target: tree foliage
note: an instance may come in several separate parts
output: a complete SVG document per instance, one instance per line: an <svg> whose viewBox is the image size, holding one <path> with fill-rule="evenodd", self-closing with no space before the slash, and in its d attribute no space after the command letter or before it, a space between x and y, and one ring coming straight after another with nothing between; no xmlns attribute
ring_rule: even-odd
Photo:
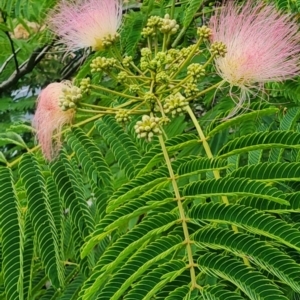
<svg viewBox="0 0 300 300"><path fill-rule="evenodd" d="M300 295L300 214L299 173L300 141L298 80L291 82L270 84L266 90L269 101L259 96L240 115L228 120L224 119L234 104L225 91L220 91L216 97L214 91L195 98L191 103L191 114L197 115L197 124L187 115L174 118L164 129L163 137L154 137L151 142L137 138L134 128L138 118L134 117L124 126L111 116L78 114L75 124L65 130L65 143L59 157L51 163L45 162L37 146L32 148L29 122L5 125L7 131L0 133L0 191L0 298L7 300L23 299L96 300L179 299L298 299ZM141 29L145 26L148 16L171 13L173 1L148 1L126 12L119 45L124 54L135 56L133 61L140 61L140 49L148 42L141 37ZM174 16L184 31L177 43L181 48L190 45L195 34L195 27L205 22L215 8L206 1L190 0L175 5ZM10 1L1 1L1 12L7 14L7 20L21 19L34 20L41 23L48 8L54 4L50 1ZM101 74L93 75L90 69L91 60L103 53L92 53L80 69L74 81L78 84L82 78L91 77L91 82L116 91L120 90L120 83ZM122 107L126 99L117 96L113 99L106 91L87 95L87 103L113 108ZM17 102L14 110L10 94L6 93L0 100L1 114L19 110L23 114L34 107L31 98ZM275 0L278 8L299 14L300 1ZM0 44L4 44L7 23L1 26ZM29 42L25 57L36 47L34 41ZM0 77L3 81L14 68L11 60L9 70ZM30 78L22 78L20 85L32 84ZM207 84L215 85L215 77L207 77ZM197 125L202 128L205 139L198 134ZM37 85L43 85L47 80L40 80ZM39 76L34 70L30 76ZM212 151L208 156L207 147ZM51 43L49 36L46 44Z"/></svg>

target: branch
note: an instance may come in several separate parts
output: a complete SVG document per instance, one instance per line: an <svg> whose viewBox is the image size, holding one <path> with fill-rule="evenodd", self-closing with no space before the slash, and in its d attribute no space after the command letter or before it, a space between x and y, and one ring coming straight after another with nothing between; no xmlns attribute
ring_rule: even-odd
<svg viewBox="0 0 300 300"><path fill-rule="evenodd" d="M5 33L9 40L11 47L12 53L14 60L17 74L18 72L19 74L19 68L16 52L14 46L13 40L12 40L10 35L8 31L5 31Z"/></svg>
<svg viewBox="0 0 300 300"><path fill-rule="evenodd" d="M52 46L54 43L53 41L51 44L43 46L35 50L34 51L29 58L23 64L18 67L18 70L15 70L7 80L3 81L0 85L0 93L4 92L6 90L16 83L17 83L19 79L23 77L25 75L31 72L38 63L43 59L45 55Z"/></svg>
<svg viewBox="0 0 300 300"><path fill-rule="evenodd" d="M16 51L15 49L15 54L11 54L7 59L2 65L0 69L0 73L2 73L6 67L8 63L9 63L12 58L14 58L14 55L18 53L21 49L19 47Z"/></svg>

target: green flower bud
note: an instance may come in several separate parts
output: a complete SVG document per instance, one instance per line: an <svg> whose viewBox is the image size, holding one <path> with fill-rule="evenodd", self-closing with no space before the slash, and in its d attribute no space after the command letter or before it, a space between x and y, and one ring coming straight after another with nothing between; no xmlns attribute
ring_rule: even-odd
<svg viewBox="0 0 300 300"><path fill-rule="evenodd" d="M210 50L213 56L214 55L224 57L227 52L227 48L225 44L221 42L214 42L211 46Z"/></svg>
<svg viewBox="0 0 300 300"><path fill-rule="evenodd" d="M145 138L149 141L151 141L154 135L158 135L161 134L161 131L159 127L160 122L160 118L156 117L151 117L147 115L145 115L142 117L142 121L138 121L134 127L135 131L137 134L138 138Z"/></svg>
<svg viewBox="0 0 300 300"><path fill-rule="evenodd" d="M206 26L202 26L202 27L197 28L197 33L200 38L204 39L208 39L211 35L212 34L212 30Z"/></svg>

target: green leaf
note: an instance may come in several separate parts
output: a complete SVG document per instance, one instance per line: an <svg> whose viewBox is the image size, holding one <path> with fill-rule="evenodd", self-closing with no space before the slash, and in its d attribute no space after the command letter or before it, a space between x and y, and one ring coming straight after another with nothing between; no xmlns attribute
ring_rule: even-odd
<svg viewBox="0 0 300 300"><path fill-rule="evenodd" d="M25 142L23 140L21 136L16 133L12 132L5 132L0 134L0 146L2 146L8 144L13 144L19 146L23 148L27 148L27 146Z"/></svg>
<svg viewBox="0 0 300 300"><path fill-rule="evenodd" d="M164 159L163 155L161 151L161 145L157 145L151 149L142 157L137 166L137 171L138 171L136 175L139 176L148 172L155 166L160 163L164 163ZM176 135L175 137L169 139L165 142L167 149L169 155L182 149L186 147L191 146L199 145L199 142L197 138L194 134L184 134L180 135Z"/></svg>
<svg viewBox="0 0 300 300"><path fill-rule="evenodd" d="M125 295L124 300L148 299L152 299L158 291L159 291L163 288L165 284L172 280L174 274L178 275L182 273L186 268L185 262L178 260L171 260L171 261L161 265L155 268L150 272L141 278L141 280L137 282L129 292Z"/></svg>
<svg viewBox="0 0 300 300"><path fill-rule="evenodd" d="M203 2L203 0L189 0L187 5L184 11L183 25L186 29L189 26L193 19L196 13L202 4Z"/></svg>
<svg viewBox="0 0 300 300"><path fill-rule="evenodd" d="M200 204L193 207L189 214L190 218L196 221L201 220L207 220L219 223L231 224L247 230L256 234L264 235L298 251L300 250L300 232L289 224L268 214L264 213L252 208L235 204L226 205L217 203L216 204L211 203L207 204Z"/></svg>
<svg viewBox="0 0 300 300"><path fill-rule="evenodd" d="M213 228L205 227L196 232L193 236L196 244L214 249L223 249L241 257L245 256L250 259L251 265L253 262L263 269L277 277L283 282L294 289L295 291L300 293L300 266L283 252L260 240L247 234L239 233L240 232L234 233L233 231L220 228Z"/></svg>
<svg viewBox="0 0 300 300"><path fill-rule="evenodd" d="M12 175L10 170L0 166L0 216L2 255L1 271L3 275L4 286L7 300L23 299L23 282L19 279L23 277L23 257L22 253L23 241L23 233L20 224L20 220L19 216L20 214L17 197L16 196L14 190Z"/></svg>
<svg viewBox="0 0 300 300"><path fill-rule="evenodd" d="M98 262L93 274L90 278L84 285L80 294L82 300L90 299L91 296L96 293L99 289L106 281L109 275L133 252L150 239L166 231L175 225L178 217L174 214L170 213L161 213L153 217L144 220L130 231L118 239L112 246L107 249ZM87 242L82 252L82 258L86 255L96 243L109 233L105 233L101 235L93 237Z"/></svg>
<svg viewBox="0 0 300 300"><path fill-rule="evenodd" d="M284 200L284 195L281 191L262 182L257 182L242 178L222 178L220 179L214 179L195 182L186 185L183 191L183 195L189 197L194 198L198 196L206 197L215 196L233 196L237 195L242 196L254 196L258 197L283 204L289 205L288 201Z"/></svg>
<svg viewBox="0 0 300 300"><path fill-rule="evenodd" d="M168 182L168 172L166 167L163 167L152 173L137 177L125 184L117 191L113 195L109 200L107 211L110 212L117 208L120 205L124 203L124 202L145 192L148 192L156 186L164 182Z"/></svg>
<svg viewBox="0 0 300 300"><path fill-rule="evenodd" d="M300 181L300 163L296 163L290 162L291 163L283 162L279 163L273 162L274 163L268 162L260 163L255 165L247 166L238 169L229 174L230 177L242 178L246 178L265 181L269 182L274 181Z"/></svg>
<svg viewBox="0 0 300 300"><path fill-rule="evenodd" d="M31 296L32 280L33 273L32 271L34 267L33 265L34 249L34 234L33 229L30 218L30 216L27 212L25 220L25 236L24 243L23 262L24 260L23 267L23 289L24 299L26 300L30 300Z"/></svg>
<svg viewBox="0 0 300 300"><path fill-rule="evenodd" d="M291 131L274 131L272 132L259 132L251 134L241 137L235 139L226 144L219 152L218 158L224 158L233 155L247 152L259 149L282 148L293 148L297 149L300 148L299 139L300 141L300 133L295 132Z"/></svg>
<svg viewBox="0 0 300 300"><path fill-rule="evenodd" d="M285 194L285 200L287 200L290 204L289 206L269 201L264 199L252 197L244 197L239 200L239 203L242 205L250 206L259 210L266 211L274 213L279 213L296 212L300 212L300 192L293 192L295 193L291 193Z"/></svg>
<svg viewBox="0 0 300 300"><path fill-rule="evenodd" d="M121 126L116 123L114 118L106 116L99 120L95 124L97 129L105 140L109 144L120 167L125 173L128 178L133 178L135 170L136 165L140 159L140 155L135 145L128 135L124 131Z"/></svg>
<svg viewBox="0 0 300 300"><path fill-rule="evenodd" d="M166 258L171 258L172 254L178 250L183 247L182 241L181 237L177 236L165 236L155 241L133 255L120 270L113 274L110 279L98 295L97 299L110 300L115 300L120 299L125 292L131 285L137 279L151 267L153 268L155 264L162 261ZM143 299L141 293L137 299ZM186 267L182 266L184 272L185 268ZM178 272L178 276L179 274L182 272Z"/></svg>
<svg viewBox="0 0 300 300"><path fill-rule="evenodd" d="M226 287L223 285L217 284L219 285L204 287L201 291L202 296L204 300L224 300L222 299L231 300L242 300L246 299L242 297L236 293L226 290Z"/></svg>
<svg viewBox="0 0 300 300"><path fill-rule="evenodd" d="M3 153L3 152L0 151L0 162L2 162L6 164L7 162L6 158Z"/></svg>
<svg viewBox="0 0 300 300"><path fill-rule="evenodd" d="M76 227L83 240L91 233L94 227L94 221L92 217L91 213L84 195L83 184L81 176L78 171L73 164L69 161L67 156L64 152L60 154L60 159L52 165L51 169L56 186L58 190L59 196L63 199L64 203L64 207L68 209L73 223Z"/></svg>
<svg viewBox="0 0 300 300"><path fill-rule="evenodd" d="M46 272L54 287L57 288L63 286L64 278L59 247L58 235L55 229L55 223L51 208L49 197L47 191L46 184L39 165L37 161L33 156L25 155L20 162L19 173L25 188L28 202L28 208L34 231L36 235L42 261L44 266L45 266Z"/></svg>
<svg viewBox="0 0 300 300"><path fill-rule="evenodd" d="M76 157L80 163L85 173L88 177L90 181L94 182L98 187L107 189L112 191L112 176L111 171L103 157L99 149L81 129L77 128L72 131L74 132L69 134L68 139L68 143L72 149L76 153Z"/></svg>
<svg viewBox="0 0 300 300"><path fill-rule="evenodd" d="M220 255L212 253L208 253L198 258L198 263L200 270L206 273L215 275L229 281L238 287L242 291L251 299L278 300L288 300L279 289L272 281L268 279L260 273L252 268L248 267L241 262L228 256Z"/></svg>
<svg viewBox="0 0 300 300"><path fill-rule="evenodd" d="M240 115L226 121L216 127L208 133L208 137L210 138L212 137L219 132L225 130L225 129L229 129L236 125L238 126L239 125L249 120L254 120L260 117L277 114L276 113L280 110L279 109L274 107L269 107L271 108L267 108Z"/></svg>

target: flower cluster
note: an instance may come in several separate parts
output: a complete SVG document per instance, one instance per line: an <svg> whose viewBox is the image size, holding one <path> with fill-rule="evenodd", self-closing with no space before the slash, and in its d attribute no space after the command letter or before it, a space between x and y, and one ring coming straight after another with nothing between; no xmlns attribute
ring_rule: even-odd
<svg viewBox="0 0 300 300"><path fill-rule="evenodd" d="M69 51L79 50L78 49L90 47L94 50L101 50L112 43L118 36L118 30L121 24L122 18L122 10L123 0L72 0L70 1L62 1L50 12L50 16L48 20L49 26L52 31L61 38L61 40L67 47Z"/></svg>
<svg viewBox="0 0 300 300"><path fill-rule="evenodd" d="M64 90L72 88L71 82L67 82L56 83L52 83L48 85L45 89L43 89L38 98L38 102L37 107L33 121L33 125L36 131L37 138L41 146L42 151L46 159L51 160L57 155L61 147L61 143L62 129L63 126L72 122L75 113L75 109L70 109L64 112L59 105L60 101L60 97L63 97Z"/></svg>
<svg viewBox="0 0 300 300"><path fill-rule="evenodd" d="M95 57L90 64L90 73L101 72L106 73L105 79L111 78L118 81L118 90L110 92L122 100L118 109L82 102L78 103L84 93L89 95L90 90L96 89L107 94L110 85L103 86L95 84L91 85L91 78L82 78L79 89L68 82L50 84L40 95L34 123L44 155L50 160L57 154L61 143L61 130L64 124L71 123L76 109L88 113L115 113L115 120L123 125L130 120L130 114L141 115L142 119L136 123L134 128L138 137L151 141L154 136L162 133L161 127L170 122L169 118L189 112L189 102L197 100L205 93L228 82L231 87L235 86L241 89L238 106L230 115L234 114L248 97L253 88L259 89L265 82L285 80L299 74L300 68L299 59L300 49L298 27L289 15L283 15L271 5L260 4L251 0L247 0L243 6L239 6L233 1L226 2L211 19L208 26L197 27L197 41L193 44L179 49L170 47L172 35L177 33L179 26L168 14L163 18L156 16L150 16L141 34L147 38L147 47L141 49L141 57L139 62L135 55L122 57L118 54L113 57ZM122 16L122 0L72 0L61 2L50 14L50 27L61 39L70 51L90 47L94 50L102 50L112 44L117 38ZM210 63L214 63L216 72L222 79L212 87L207 85L210 81L203 79L206 75L205 69L212 71ZM208 40L211 45L206 48ZM176 38L174 44L180 39ZM114 48L111 53L116 53Z"/></svg>
<svg viewBox="0 0 300 300"><path fill-rule="evenodd" d="M164 107L164 112L167 113L171 113L173 118L174 117L177 115L180 115L186 110L189 103L188 102L184 96L181 93L177 92L176 94L168 96L165 101Z"/></svg>
<svg viewBox="0 0 300 300"><path fill-rule="evenodd" d="M125 110L119 110L116 114L115 118L117 122L121 123L125 123L129 121L130 117L127 111Z"/></svg>
<svg viewBox="0 0 300 300"><path fill-rule="evenodd" d="M144 138L149 141L151 141L154 135L158 135L161 134L161 131L159 127L160 122L160 118L146 115L145 114L142 118L142 121L138 121L134 127L135 131L137 134L138 138Z"/></svg>
<svg viewBox="0 0 300 300"><path fill-rule="evenodd" d="M91 68L91 72L94 72L107 71L114 67L116 64L117 60L113 58L99 57L95 57L97 58L93 59L90 65Z"/></svg>
<svg viewBox="0 0 300 300"><path fill-rule="evenodd" d="M91 80L88 76L87 78L83 78L80 83L80 88L83 94L84 93L88 93L90 89L91 83L90 85L91 81Z"/></svg>
<svg viewBox="0 0 300 300"><path fill-rule="evenodd" d="M76 103L82 98L81 89L77 87L70 84L66 84L66 85L62 87L61 94L59 97L59 105L62 110L65 111L69 109L72 109L76 108Z"/></svg>
<svg viewBox="0 0 300 300"><path fill-rule="evenodd" d="M179 26L176 21L175 19L170 19L170 18L169 14L166 14L163 19L157 16L152 16L148 19L147 24L145 28L143 28L142 33L143 36L146 37L156 36L158 31L165 34L174 34L178 32Z"/></svg>
<svg viewBox="0 0 300 300"><path fill-rule="evenodd" d="M215 58L216 69L219 75L231 85L238 86L243 89L252 87L257 83L262 83L270 81L278 81L291 78L299 74L300 67L299 62L300 45L299 40L298 25L292 20L290 15L283 15L272 5L266 5L262 2L258 3L255 1L248 0L243 6L238 6L230 1L214 16L210 20L209 26L212 30L211 42L216 43L222 43L227 46L227 51L226 55Z"/></svg>

